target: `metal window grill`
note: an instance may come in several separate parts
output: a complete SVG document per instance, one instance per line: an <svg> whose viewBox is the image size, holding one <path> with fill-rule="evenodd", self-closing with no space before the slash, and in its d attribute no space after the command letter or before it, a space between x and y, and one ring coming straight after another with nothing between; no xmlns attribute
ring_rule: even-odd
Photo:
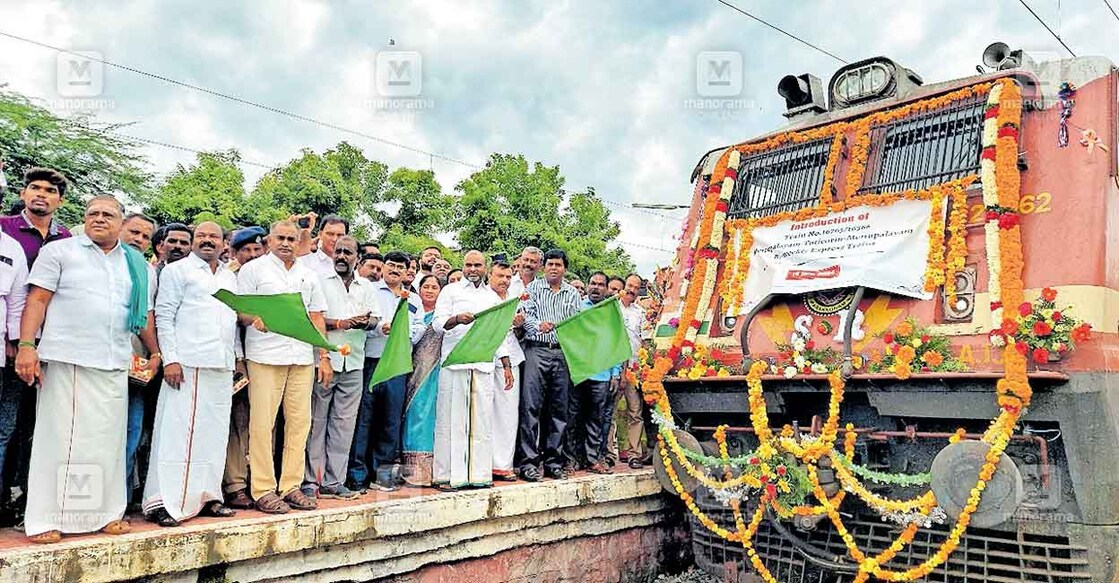
<svg viewBox="0 0 1119 583"><path fill-rule="evenodd" d="M881 193L923 189L933 185L961 178L978 172L984 119L985 97L979 96L958 101L942 108L886 124L871 127L871 150L860 193L873 192Z"/></svg>
<svg viewBox="0 0 1119 583"><path fill-rule="evenodd" d="M740 163L737 181L729 203L728 217L734 219L766 216L813 206L818 202L828 156L833 139L829 137L760 153L744 158Z"/></svg>
<svg viewBox="0 0 1119 583"><path fill-rule="evenodd" d="M956 551L948 560L922 581L941 583L1057 583L1084 582L1091 579L1086 548L1075 546L1065 537L969 528ZM765 520L760 526L753 542L753 547L776 579L783 582L847 583L853 580L853 575L834 571L808 559ZM735 564L740 571L752 571L740 543L726 541L703 526L693 514L689 516L697 565L717 576L724 574L728 564ZM900 527L883 521L864 508L859 510L854 519L846 519L845 523L859 546L870 555L876 554L890 545L900 532ZM886 567L899 570L916 566L935 553L948 534L948 526L935 526L919 531L912 544L896 556ZM794 532L805 542L839 556L846 556L846 548L841 538L829 522L825 519L813 532ZM697 505L719 524L733 531L735 527L731 512L701 487L697 494ZM757 503L750 500L743 504L743 511L748 519Z"/></svg>

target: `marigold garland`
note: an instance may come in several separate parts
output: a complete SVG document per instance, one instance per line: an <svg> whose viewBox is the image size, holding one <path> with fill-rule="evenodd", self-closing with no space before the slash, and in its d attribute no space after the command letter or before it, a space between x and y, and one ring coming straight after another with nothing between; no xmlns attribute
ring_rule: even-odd
<svg viewBox="0 0 1119 583"><path fill-rule="evenodd" d="M834 176L836 168L842 152L844 137L842 133L836 133L833 138L824 172L824 178L820 193L820 205L825 206L829 205L833 202Z"/></svg>
<svg viewBox="0 0 1119 583"><path fill-rule="evenodd" d="M966 244L967 203L966 189L960 188L950 192L950 211L948 219L948 249L944 271L945 276L944 289L946 300L950 305L954 305L957 299L956 292L956 275L964 270L968 252Z"/></svg>
<svg viewBox="0 0 1119 583"><path fill-rule="evenodd" d="M946 267L944 244L945 233L944 198L943 193L935 189L930 195L931 213L928 229L929 242L924 287L925 292L932 292L945 283L946 277L945 271Z"/></svg>
<svg viewBox="0 0 1119 583"><path fill-rule="evenodd" d="M801 132L779 134L757 143L734 146L720 157L712 176L696 241L718 249L723 243L724 231L741 233L746 252L735 252L732 283L719 291L725 300L741 293L749 265L749 246L744 243L753 227L771 225L786 219L802 220L864 204L881 207L902 199L925 200L933 196L932 190L882 195L858 195L869 153L871 127L942 106L965 98L988 94L980 175L985 206L1002 209L986 225L989 286L1000 310L1003 302L1018 306L1023 297L1021 236L1017 216L1020 182L1017 166L1018 129L1021 113L1020 90L1008 77L992 83L980 84L856 120ZM834 149L842 134L853 129L855 136L844 201L832 203L822 192L819 206L757 219L725 221L725 205L719 206L724 184L732 185L740 156L767 150L782 145L832 137ZM949 535L936 552L920 565L904 571L890 571L881 567L912 541L917 526L911 523L891 545L877 556L868 558L857 546L838 513L839 494L830 500L819 483L815 463L805 464L819 507L831 519L852 558L859 563L858 581L872 576L891 581L912 581L928 575L956 549L1009 440L1016 423L1030 397L1025 358L1015 350L1004 350L1005 375L996 386L1001 412L982 437L990 446L976 484ZM669 431L662 431L658 438L660 452L675 490L704 525L725 539L741 541L751 563L766 581L775 581L750 543L773 498L767 490L749 525L742 520L737 499L731 501L737 532L729 532L704 515L680 484L670 459L670 451L689 474L714 487L725 487L736 480L715 481L695 470ZM690 323L677 329L669 354L694 341L699 325L696 316L705 313L713 295L717 256L696 261L694 280L686 295L681 321ZM761 381L766 363L754 362L747 376L751 420L761 444L774 454L791 449L808 457L823 449L775 439L769 427ZM967 206L955 203L974 177L941 186L953 202L948 221L949 248L943 272L946 284L966 258L966 243L961 243L966 215L955 212ZM840 462L834 448L827 448L837 475L858 496L888 508L916 508L929 513L936 501L930 492L911 501L891 501L873 496ZM672 357L657 358L643 380L646 401L654 403L662 419L671 419L671 409L661 381L672 366ZM830 412L824 438L833 441L837 425ZM854 437L850 431L843 448L853 454ZM835 395L843 390L842 383L832 384L833 402ZM724 462L728 461L724 445L719 452ZM800 512L815 509L805 505Z"/></svg>

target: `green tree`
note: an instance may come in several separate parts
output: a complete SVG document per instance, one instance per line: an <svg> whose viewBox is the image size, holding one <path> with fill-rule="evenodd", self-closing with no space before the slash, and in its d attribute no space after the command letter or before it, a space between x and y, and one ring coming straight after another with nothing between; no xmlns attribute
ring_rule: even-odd
<svg viewBox="0 0 1119 583"><path fill-rule="evenodd" d="M147 213L162 224L178 221L193 224L203 221L214 221L226 228L237 225L261 223L249 204L244 186L244 175L239 167L240 155L234 149L224 152L198 153L195 164L188 168L180 165L164 180L146 201Z"/></svg>
<svg viewBox="0 0 1119 583"><path fill-rule="evenodd" d="M542 249L559 248L567 252L571 263L569 271L583 277L596 270L619 274L632 269L632 262L624 250L611 245L620 232L618 224L611 220L609 212L592 189L566 197L563 188L564 180L558 167L550 167L537 162L531 164L521 155L493 154L484 168L460 182L455 189L461 193L456 209L455 227L461 248L515 254L526 246L536 246Z"/></svg>
<svg viewBox="0 0 1119 583"><path fill-rule="evenodd" d="M593 188L588 188L588 192L572 194L569 198L567 207L560 216L561 228L565 241L561 246L567 253L575 272L586 278L594 271L600 270L613 275L623 275L634 270L633 264L628 255L620 246L610 247L609 243L615 240L620 234L620 225L611 219L610 212L595 193Z"/></svg>
<svg viewBox="0 0 1119 583"><path fill-rule="evenodd" d="M135 152L136 143L112 133L118 126L99 124L90 115L58 116L16 92L0 90L0 158L3 162L3 170L10 188L3 200L5 210L15 199L15 194L22 186L23 173L30 167L43 166L58 170L69 179L71 187L57 216L65 225L75 225L83 221L83 199L96 194L113 194L128 202L142 199L150 187L151 175L144 167L145 159Z"/></svg>
<svg viewBox="0 0 1119 583"><path fill-rule="evenodd" d="M432 171L411 169L401 167L392 172L388 179L387 187L379 201L381 207L398 206L395 215L379 210L375 215L379 222L386 227L386 232L397 227L402 234L430 237L432 233L441 232L448 228L454 213L454 197L444 194Z"/></svg>
<svg viewBox="0 0 1119 583"><path fill-rule="evenodd" d="M334 148L319 155L308 149L303 149L300 156L281 168L268 172L258 182L249 197L251 212L257 216L274 220L313 211L321 217L328 214L338 214L355 222L359 236L367 231L371 219L377 215L376 203L383 199L388 173L384 163L367 159L362 150L342 141Z"/></svg>

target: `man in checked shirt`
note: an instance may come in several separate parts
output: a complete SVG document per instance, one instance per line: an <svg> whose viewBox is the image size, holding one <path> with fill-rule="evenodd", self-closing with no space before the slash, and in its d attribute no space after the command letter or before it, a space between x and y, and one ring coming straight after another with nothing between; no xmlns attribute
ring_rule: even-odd
<svg viewBox="0 0 1119 583"><path fill-rule="evenodd" d="M516 464L523 479L534 482L541 479L540 466L543 465L545 474L548 478L563 479L568 477L564 467L566 459L562 449L563 436L568 422L567 407L572 384L569 369L555 333L555 325L582 310L579 291L564 281L568 260L563 250L553 249L543 255L545 278L532 281L525 289L530 298L524 302L525 368L520 406L520 419Z"/></svg>

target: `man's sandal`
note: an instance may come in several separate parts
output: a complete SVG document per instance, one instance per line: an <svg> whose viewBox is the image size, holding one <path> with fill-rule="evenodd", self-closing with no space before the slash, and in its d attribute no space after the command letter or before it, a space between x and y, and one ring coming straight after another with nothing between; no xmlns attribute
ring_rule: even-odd
<svg viewBox="0 0 1119 583"><path fill-rule="evenodd" d="M62 537L62 533L57 530L48 531L28 537L31 542L37 544L51 544L59 542Z"/></svg>
<svg viewBox="0 0 1119 583"><path fill-rule="evenodd" d="M101 529L103 533L111 535L120 535L128 533L131 529L131 525L127 522L123 520L114 520Z"/></svg>
<svg viewBox="0 0 1119 583"><path fill-rule="evenodd" d="M215 500L204 505L200 513L200 516L224 518L232 517L236 515L236 511Z"/></svg>

